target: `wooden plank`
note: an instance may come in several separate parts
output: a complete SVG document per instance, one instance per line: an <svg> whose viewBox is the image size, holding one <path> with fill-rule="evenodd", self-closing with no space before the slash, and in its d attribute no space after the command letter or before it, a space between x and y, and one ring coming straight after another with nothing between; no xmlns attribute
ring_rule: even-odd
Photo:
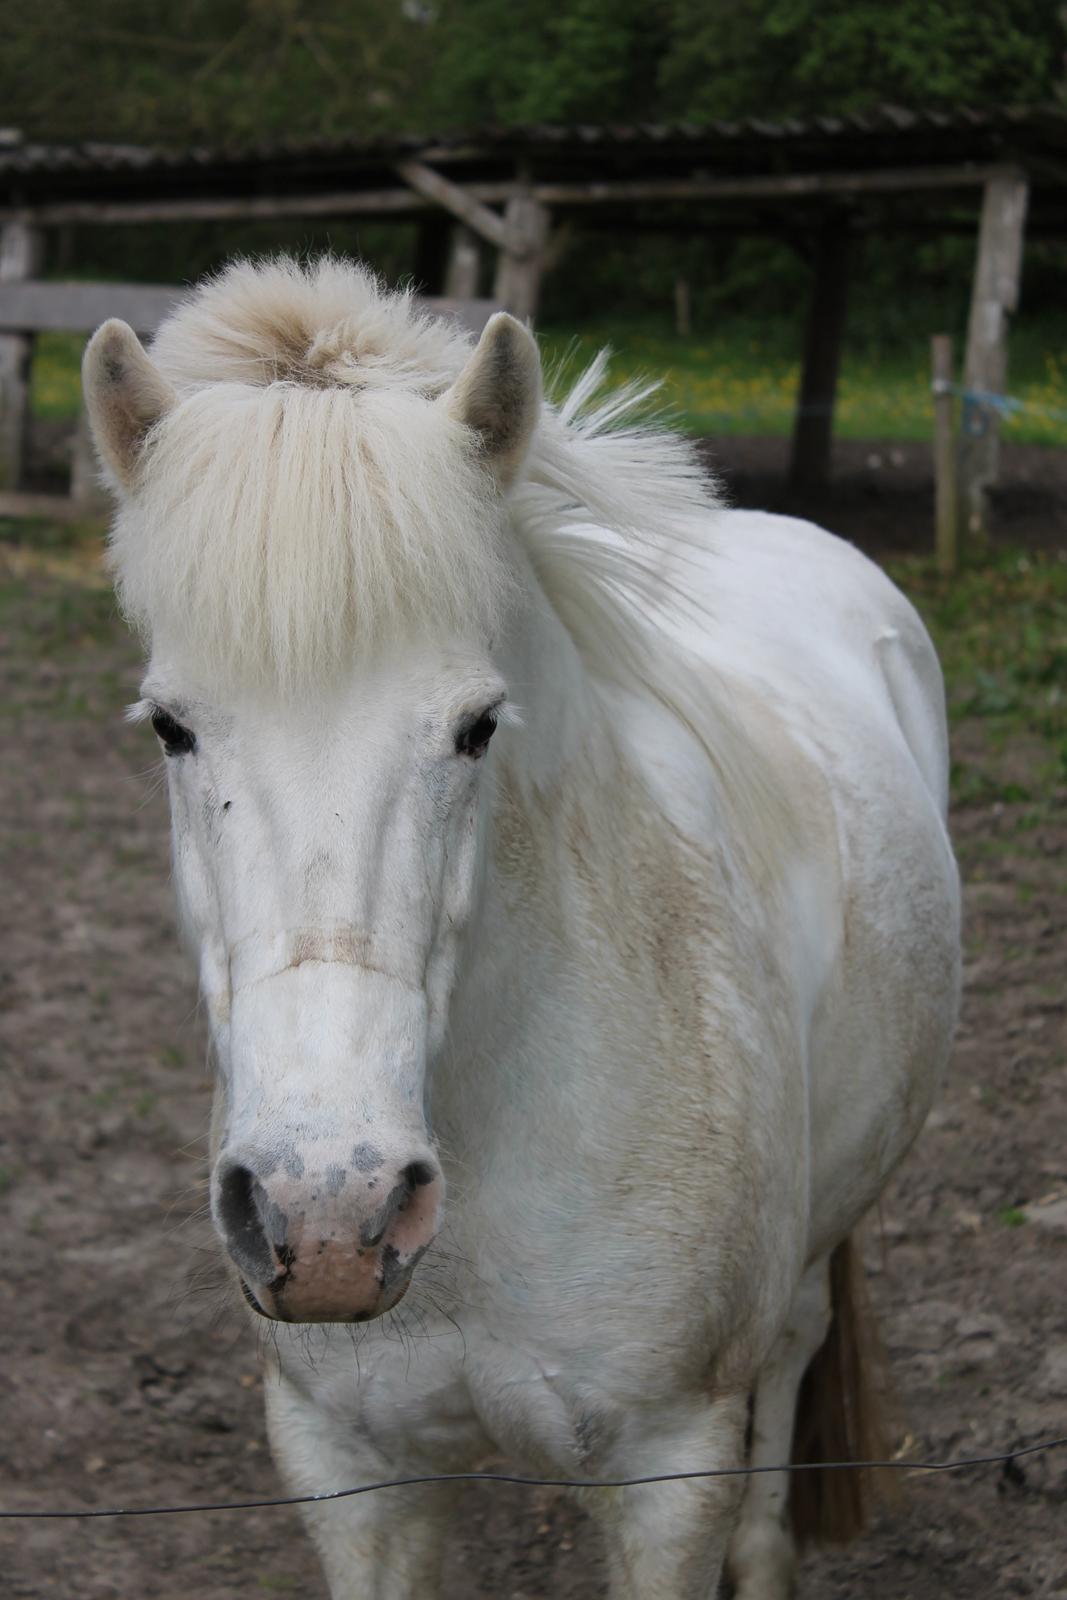
<svg viewBox="0 0 1067 1600"><path fill-rule="evenodd" d="M508 248L509 235L505 219L473 197L466 187L456 184L423 163L411 161L397 163L395 169L412 190L431 203L444 209L489 243L500 249Z"/></svg>
<svg viewBox="0 0 1067 1600"><path fill-rule="evenodd" d="M957 444L955 434L955 403L953 391L953 367L951 339L945 334L932 337L931 360L934 421L935 525L935 544L938 566L943 575L953 575L958 564Z"/></svg>
<svg viewBox="0 0 1067 1600"><path fill-rule="evenodd" d="M17 491L22 481L29 416L30 373L33 350L33 331L16 330L0 333L0 490ZM0 293L16 289L21 281L38 270L43 256L43 240L39 231L23 222L9 222L0 229Z"/></svg>
<svg viewBox="0 0 1067 1600"><path fill-rule="evenodd" d="M1005 393L1010 315L1017 308L1029 187L1027 175L1015 169L1001 169L988 179L984 193L964 364L964 389L974 395ZM998 479L1001 414L997 406L964 395L960 442L959 489L962 524L969 545L980 546L989 540L988 492Z"/></svg>
<svg viewBox="0 0 1067 1600"><path fill-rule="evenodd" d="M0 329L24 331L90 332L110 317L121 317L142 335L150 335L188 290L178 286L148 285L95 282L24 282L0 284ZM418 306L434 314L454 317L472 332L480 332L493 311L499 308L495 301L432 297L418 300Z"/></svg>
<svg viewBox="0 0 1067 1600"><path fill-rule="evenodd" d="M815 251L815 280L808 314L802 374L791 448L789 482L794 488L809 489L823 485L828 479L832 449L833 415L846 310L850 235L847 225L839 219L830 219L820 228Z"/></svg>
<svg viewBox="0 0 1067 1600"><path fill-rule="evenodd" d="M176 286L89 282L23 282L0 285L0 328L42 331L90 332L110 317L120 317L141 334L151 334L186 291Z"/></svg>

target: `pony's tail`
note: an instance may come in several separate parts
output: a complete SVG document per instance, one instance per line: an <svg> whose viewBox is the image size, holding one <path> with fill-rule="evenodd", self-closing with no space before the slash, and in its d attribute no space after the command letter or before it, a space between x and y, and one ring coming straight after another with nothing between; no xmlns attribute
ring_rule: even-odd
<svg viewBox="0 0 1067 1600"><path fill-rule="evenodd" d="M809 1364L798 1393L792 1453L792 1462L886 1461L891 1455L885 1411L885 1356L867 1294L861 1253L850 1235L836 1248L830 1258L831 1322L826 1339ZM796 1542L848 1542L869 1524L877 1501L895 1498L898 1476L890 1471L860 1470L797 1472L791 1475L790 1514Z"/></svg>

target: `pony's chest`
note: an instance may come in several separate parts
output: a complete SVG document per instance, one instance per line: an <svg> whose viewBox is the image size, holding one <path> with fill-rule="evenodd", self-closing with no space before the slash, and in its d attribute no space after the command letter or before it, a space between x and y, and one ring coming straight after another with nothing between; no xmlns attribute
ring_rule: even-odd
<svg viewBox="0 0 1067 1600"><path fill-rule="evenodd" d="M396 1458L398 1419L402 1417L406 1463L442 1472L471 1470L501 1457L525 1470L581 1473L619 1429L624 1409L583 1368L548 1348L502 1336L476 1321L465 1323L462 1337L449 1327L433 1328L426 1339L366 1341L361 1347L358 1371L339 1344L310 1371L282 1357L288 1375L326 1416L344 1418L353 1436L372 1444L385 1460Z"/></svg>

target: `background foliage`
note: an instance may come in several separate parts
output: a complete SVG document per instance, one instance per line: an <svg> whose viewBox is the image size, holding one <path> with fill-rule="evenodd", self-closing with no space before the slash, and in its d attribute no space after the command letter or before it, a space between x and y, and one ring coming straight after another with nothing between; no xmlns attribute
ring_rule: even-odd
<svg viewBox="0 0 1067 1600"><path fill-rule="evenodd" d="M1067 6L1052 0L90 0L0 0L0 120L32 139L232 144L549 121L677 121L861 111L883 103L977 106L1067 100ZM540 324L561 329L604 325L670 328L676 277L692 285L694 333L745 349L751 324L786 364L795 365L810 269L794 248L781 240L655 236L622 229L619 233L573 234L562 265L546 281ZM416 256L415 226L345 223L175 224L165 228L69 229L50 240L49 272L166 281L193 279L238 250L336 248L364 255L393 280L413 273ZM922 244L890 238L868 240L854 274L848 338L857 357L925 369L927 336L934 327L962 334L974 254L971 239L944 237ZM1067 248L1031 245L1027 253L1022 319L1059 323Z"/></svg>
<svg viewBox="0 0 1067 1600"><path fill-rule="evenodd" d="M881 102L984 105L1013 101L1048 101L1063 94L1065 34L1062 7L1047 0L151 0L36 0L1 0L0 100L4 119L34 137L232 141L554 120L685 119L861 110Z"/></svg>

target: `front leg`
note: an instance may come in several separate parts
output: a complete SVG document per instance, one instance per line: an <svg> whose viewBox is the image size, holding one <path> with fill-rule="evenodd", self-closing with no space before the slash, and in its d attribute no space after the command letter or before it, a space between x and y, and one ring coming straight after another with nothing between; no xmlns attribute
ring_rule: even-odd
<svg viewBox="0 0 1067 1600"><path fill-rule="evenodd" d="M387 1490L301 1508L306 1525L319 1554L332 1600L430 1600L438 1593L445 1539L452 1519L457 1487L441 1484ZM268 1427L274 1459L286 1485L293 1494L320 1493L373 1481L419 1473L420 1467L400 1456L387 1459L342 1419L329 1416L282 1375L270 1377L265 1389Z"/></svg>
<svg viewBox="0 0 1067 1600"><path fill-rule="evenodd" d="M611 1600L714 1600L743 1488L743 1478L725 1477L663 1483L616 1491L589 1491L585 1506L601 1524L607 1545ZM684 1414L665 1427L659 1418L607 1475L641 1476L690 1470L734 1468L744 1464L747 1405L744 1395L709 1401L702 1397L685 1404Z"/></svg>

